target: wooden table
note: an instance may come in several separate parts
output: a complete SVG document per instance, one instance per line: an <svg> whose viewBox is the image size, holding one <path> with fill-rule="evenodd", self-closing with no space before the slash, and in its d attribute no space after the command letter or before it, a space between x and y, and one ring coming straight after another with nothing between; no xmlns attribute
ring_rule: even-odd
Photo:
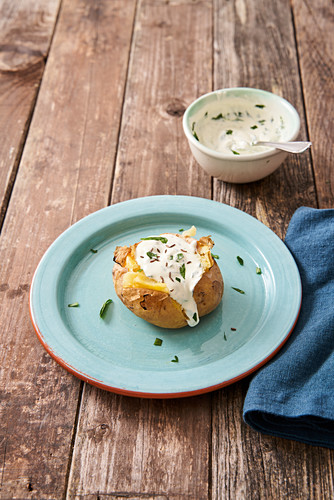
<svg viewBox="0 0 334 500"><path fill-rule="evenodd" d="M65 229L91 212L127 199L160 194L200 196L239 208L257 218L283 239L292 214L301 205L322 208L333 207L334 171L332 166L333 96L333 13L331 0L284 0L273 2L254 0L3 0L0 5L0 162L1 237L0 332L0 499L87 499L328 499L334 496L333 451L258 434L242 421L242 408L250 377L220 390L197 397L167 400L140 399L117 395L81 382L54 362L39 343L29 318L28 293L34 271L45 250ZM233 86L257 87L282 95L296 107L301 117L300 139L313 141L313 149L299 156L289 156L282 167L266 179L249 185L232 185L210 178L193 160L182 130L182 116L187 105L200 95L214 89Z"/></svg>

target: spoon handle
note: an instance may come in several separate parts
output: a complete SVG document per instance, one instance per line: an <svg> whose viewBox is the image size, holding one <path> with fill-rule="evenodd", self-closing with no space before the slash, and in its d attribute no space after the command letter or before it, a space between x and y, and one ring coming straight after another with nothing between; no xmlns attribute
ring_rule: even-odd
<svg viewBox="0 0 334 500"><path fill-rule="evenodd" d="M282 143L270 142L261 141L257 141L252 144L257 145L271 146L277 149L278 149L293 153L300 153L305 151L306 150L310 147L312 143L307 141L298 141Z"/></svg>

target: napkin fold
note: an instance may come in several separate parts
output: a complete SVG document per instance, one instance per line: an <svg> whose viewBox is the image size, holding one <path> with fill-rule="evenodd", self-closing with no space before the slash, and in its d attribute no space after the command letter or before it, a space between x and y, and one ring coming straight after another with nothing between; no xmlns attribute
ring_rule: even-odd
<svg viewBox="0 0 334 500"><path fill-rule="evenodd" d="M244 421L257 431L310 444L334 449L334 209L323 210L301 207L294 214L289 225L285 241L297 264L301 276L303 295L301 311L295 328L287 342L274 358L255 374L251 382L244 402L243 415Z"/></svg>

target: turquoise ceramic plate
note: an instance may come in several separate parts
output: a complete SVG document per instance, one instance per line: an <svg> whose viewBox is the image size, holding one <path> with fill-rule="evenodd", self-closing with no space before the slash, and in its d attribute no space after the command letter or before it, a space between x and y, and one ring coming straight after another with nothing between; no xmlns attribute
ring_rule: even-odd
<svg viewBox="0 0 334 500"><path fill-rule="evenodd" d="M271 358L283 344L293 329L299 313L301 302L301 284L297 266L283 242L268 228L252 217L227 205L200 198L176 196L158 196L141 198L113 205L90 215L72 226L59 237L46 252L35 273L30 293L30 306L32 321L40 341L55 360L76 376L97 386L126 395L163 398L187 396L207 392L231 383L251 373ZM112 279L113 253L116 246L138 242L141 237L166 232L175 232L195 225L198 231L197 236L211 235L215 243L213 253L219 256L218 262L224 278L225 290L222 303L214 312L203 318L195 328L186 327L177 331L160 329L136 317L121 303L114 291ZM103 319L99 315L102 304L111 297L112 301ZM156 338L164 340L161 346L153 345ZM68 304L78 302L79 307L68 307ZM243 259L244 265L239 264L237 256ZM243 295L233 288L244 290ZM176 355L179 362L172 362Z"/></svg>

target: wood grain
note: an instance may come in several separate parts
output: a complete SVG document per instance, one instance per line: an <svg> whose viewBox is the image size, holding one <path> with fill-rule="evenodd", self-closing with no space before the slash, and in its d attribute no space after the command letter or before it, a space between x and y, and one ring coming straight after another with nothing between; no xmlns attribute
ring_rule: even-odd
<svg viewBox="0 0 334 500"><path fill-rule="evenodd" d="M206 498L209 478L209 451L211 426L210 413L210 396L205 396L180 400L155 400L121 397L86 385L81 412L81 416L75 446L68 498L75 499L105 495L112 498L171 498Z"/></svg>
<svg viewBox="0 0 334 500"><path fill-rule="evenodd" d="M113 202L149 195L170 194L189 195L211 197L211 180L193 160L182 130L182 115L188 105L200 95L211 90L212 84L212 70L211 51L212 11L210 2L175 1L171 2L143 0L139 4L130 64L130 71L126 92L112 197ZM194 50L200 40L201 50Z"/></svg>
<svg viewBox="0 0 334 500"><path fill-rule="evenodd" d="M314 473L327 476L329 451L261 435L248 428L242 421L242 408L248 385L246 381L213 394L213 452L212 499L231 498L263 499L304 498L321 498L319 488L311 492L308 488ZM246 2L238 0L234 2L215 2L215 48L214 87L245 86L262 88L283 96L296 107L301 117L300 139L307 139L307 130L298 71L298 56L294 35L294 25L289 2ZM220 181L214 182L214 198L243 210L254 216L270 228L283 239L293 212L302 205L317 206L310 155L306 154L298 156L290 156L276 172L264 180L247 185L229 185ZM332 491L333 485L330 480L326 485L326 492Z"/></svg>
<svg viewBox="0 0 334 500"><path fill-rule="evenodd" d="M334 119L332 110L334 105L334 80L333 69L334 65L333 56L334 52L333 19L333 3L329 0L322 0L315 2L299 0L292 1L295 20L301 75L306 109L309 137L312 142L311 152L313 160L319 207L324 208L332 208L334 196L334 172L332 164Z"/></svg>
<svg viewBox="0 0 334 500"><path fill-rule="evenodd" d="M112 203L135 197L158 194L184 194L211 197L211 180L193 161L182 131L182 115L186 105L199 95L211 89L211 59L206 56L211 51L212 12L210 2L185 2L141 1L138 5L122 122L112 197ZM86 388L82 405L68 492L68 498L82 498L106 495L116 498L127 495L131 498L207 498L209 486L209 457L211 414L210 396L185 400L147 401L106 394L93 388ZM94 436L105 423L108 427L101 441L96 442ZM193 51L193 45L198 39L202 40L202 51Z"/></svg>
<svg viewBox="0 0 334 500"><path fill-rule="evenodd" d="M48 52L61 0L38 0L33 3L29 0L14 3L10 0L3 0L0 5L0 152L0 229L3 220L15 178L20 157L34 107Z"/></svg>
<svg viewBox="0 0 334 500"><path fill-rule="evenodd" d="M106 205L108 201L114 163L135 7L135 2L107 1L97 4L83 0L70 0L63 4L47 66L2 232L0 242L1 254L0 323L1 346L0 353L1 420L0 455L1 498L64 498L81 383L51 360L39 343L30 322L28 308L28 292L35 267L50 243L75 220ZM118 44L117 55L113 49Z"/></svg>
<svg viewBox="0 0 334 500"><path fill-rule="evenodd" d="M222 88L232 86L240 86L260 88L283 96L296 108L301 118L301 130L299 136L301 140L307 139L303 102L299 80L297 49L295 45L293 19L288 1L277 3L246 2L242 0L233 2L215 2L215 60L214 83L215 88ZM269 177L255 183L242 185L229 185L220 181L215 181L215 199L232 205L254 216L270 228L279 236L283 238L293 212L301 205L316 206L317 201L315 192L310 154L307 152L300 156L289 155L281 167Z"/></svg>

